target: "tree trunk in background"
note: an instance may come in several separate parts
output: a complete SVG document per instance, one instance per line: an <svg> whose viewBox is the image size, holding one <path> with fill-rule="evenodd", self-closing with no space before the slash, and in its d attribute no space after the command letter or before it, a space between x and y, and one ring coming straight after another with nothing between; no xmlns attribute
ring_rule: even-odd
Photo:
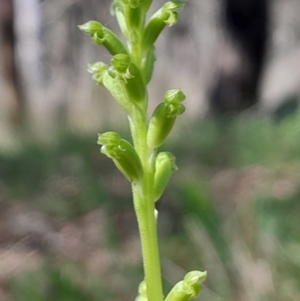
<svg viewBox="0 0 300 301"><path fill-rule="evenodd" d="M213 112L219 115L241 111L249 108L258 102L258 92L260 79L265 55L267 36L268 14L268 0L223 0L223 18L225 30L228 36L219 57L219 69L216 82L213 87L210 101L210 105Z"/></svg>
<svg viewBox="0 0 300 301"><path fill-rule="evenodd" d="M1 41L0 52L2 63L2 69L4 80L4 91L2 99L10 116L9 116L13 124L16 125L20 124L22 119L24 105L21 93L21 88L16 66L15 47L16 41L15 37L14 24L14 13L13 0L0 0L0 23Z"/></svg>

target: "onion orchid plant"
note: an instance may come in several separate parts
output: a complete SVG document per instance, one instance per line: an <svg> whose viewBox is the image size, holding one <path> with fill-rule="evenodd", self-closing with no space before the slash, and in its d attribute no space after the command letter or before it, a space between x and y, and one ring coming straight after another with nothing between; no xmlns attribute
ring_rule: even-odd
<svg viewBox="0 0 300 301"><path fill-rule="evenodd" d="M146 15L153 0L114 0L112 4L112 13L116 18L122 33L127 41L126 46L114 32L97 21L90 21L78 27L90 36L94 44L105 47L111 56L110 66L100 61L90 65L88 69L97 84L106 88L127 114L132 138L132 143L124 139L117 133L112 131L99 134L98 139L98 144L102 145L101 152L113 160L116 166L131 183L135 213L137 218L141 242L144 272L144 279L139 286L136 301L187 301L197 296L206 277L206 272L196 271L189 271L182 281L177 282L165 298L163 293L156 225L155 203L161 196L173 172L177 169L174 155L169 152L159 152L158 149L169 134L178 116L184 112L185 108L182 103L186 97L180 89L171 89L165 92L163 101L155 108L149 121L147 119L148 96L147 85L151 79L155 60L154 49L154 44L165 27L174 25L178 19L178 13L183 7L183 3L179 1L168 1L148 19Z"/></svg>

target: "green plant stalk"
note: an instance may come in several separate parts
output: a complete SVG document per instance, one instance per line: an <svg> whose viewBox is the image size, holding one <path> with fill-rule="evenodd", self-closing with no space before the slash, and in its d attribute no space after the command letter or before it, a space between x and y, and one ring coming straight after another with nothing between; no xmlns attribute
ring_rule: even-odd
<svg viewBox="0 0 300 301"><path fill-rule="evenodd" d="M137 217L141 242L142 248L143 263L147 290L148 301L163 301L163 295L159 254L154 204L155 204L154 187L154 175L155 153L147 147L147 133L146 112L136 111L131 121L131 130L135 147L140 157L144 171L144 175L141 192L134 183L132 187L135 211Z"/></svg>
<svg viewBox="0 0 300 301"><path fill-rule="evenodd" d="M142 248L143 262L144 271L147 290L147 296L149 301L152 300L162 301L163 297L160 266L158 246L157 237L156 226L156 222L154 212L154 205L151 205L148 201L152 196L145 196L139 197L135 187L133 187L133 194L135 210L137 217Z"/></svg>

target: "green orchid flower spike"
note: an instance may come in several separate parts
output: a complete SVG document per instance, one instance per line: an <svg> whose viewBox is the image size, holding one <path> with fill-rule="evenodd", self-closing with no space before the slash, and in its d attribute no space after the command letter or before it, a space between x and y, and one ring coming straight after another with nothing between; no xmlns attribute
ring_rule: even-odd
<svg viewBox="0 0 300 301"><path fill-rule="evenodd" d="M125 111L128 117L132 139L132 143L122 138L118 133L109 131L98 135L98 142L101 146L101 152L112 160L117 168L131 184L134 207L138 223L143 258L144 280L140 283L137 296L135 301L187 301L193 298L199 293L206 276L206 272L194 271L188 273L183 280L176 284L164 300L156 226L155 202L161 197L171 176L177 169L175 162L175 156L169 152L158 152L157 150L167 138L175 123L178 115L182 114L185 110L183 103L185 96L181 89L169 89L164 96L164 101L156 106L148 123L148 95L147 86L152 77L155 59L154 44L165 27L174 25L178 20L178 12L183 8L183 3L178 1L168 1L155 13L148 20L146 15L153 0L114 0L111 9L126 40L126 46L115 33L97 21L90 21L78 27L89 36L94 44L105 47L111 56L110 64L99 62L89 65L88 70L96 84L104 87Z"/></svg>

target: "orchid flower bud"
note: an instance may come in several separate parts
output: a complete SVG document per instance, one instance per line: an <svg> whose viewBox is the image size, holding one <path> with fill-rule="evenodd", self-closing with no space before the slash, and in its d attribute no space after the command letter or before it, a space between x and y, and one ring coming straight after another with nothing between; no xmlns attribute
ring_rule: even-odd
<svg viewBox="0 0 300 301"><path fill-rule="evenodd" d="M177 23L178 19L178 13L183 7L184 3L179 1L168 1L151 17L146 26L144 32L143 36L143 40L144 48L147 49L154 44L159 35L165 27L166 25L171 26Z"/></svg>
<svg viewBox="0 0 300 301"><path fill-rule="evenodd" d="M197 296L200 291L202 287L202 283L206 280L207 272L196 271L192 271L188 273L187 273L183 280L177 283L171 290L167 296L164 301L188 301Z"/></svg>
<svg viewBox="0 0 300 301"><path fill-rule="evenodd" d="M159 104L154 111L149 124L147 135L147 143L150 148L154 149L160 146L170 132L175 122L177 115L181 114L185 111L185 107L181 103L185 98L184 93L179 89L171 89L166 92L164 96L164 102Z"/></svg>
<svg viewBox="0 0 300 301"><path fill-rule="evenodd" d="M127 54L128 52L126 48L116 35L110 30L102 25L102 24L96 21L90 21L82 25L78 26L81 30L90 35L93 42L97 45L102 45L113 55L115 55L121 53Z"/></svg>
<svg viewBox="0 0 300 301"><path fill-rule="evenodd" d="M106 132L98 135L98 139L97 143L102 145L101 152L111 158L117 167L130 182L138 183L142 180L143 174L143 170L142 165L140 159L133 146L128 141L123 139L115 132Z"/></svg>
<svg viewBox="0 0 300 301"><path fill-rule="evenodd" d="M154 185L154 189L155 201L157 201L161 196L173 172L177 170L177 167L175 163L175 157L172 153L168 152L162 152L157 155L155 166Z"/></svg>

